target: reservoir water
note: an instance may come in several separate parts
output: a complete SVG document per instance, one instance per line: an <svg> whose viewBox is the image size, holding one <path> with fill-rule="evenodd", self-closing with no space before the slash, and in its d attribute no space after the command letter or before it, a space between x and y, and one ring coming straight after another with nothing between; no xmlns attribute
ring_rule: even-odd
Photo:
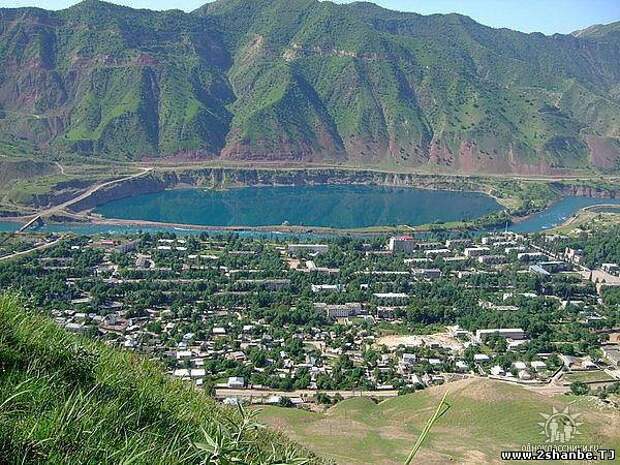
<svg viewBox="0 0 620 465"><path fill-rule="evenodd" d="M239 188L222 191L192 189L172 190L113 201L95 209L104 217L214 226L268 226L284 224L341 228L359 228L375 226L404 224L413 225L474 219L501 209L500 205L492 198L484 194L470 192L434 191L405 188L357 185L318 185L314 186L292 186Z"/></svg>
<svg viewBox="0 0 620 465"><path fill-rule="evenodd" d="M582 208L597 205L609 204L610 205L620 205L620 199L603 199L584 197L566 197L552 205L543 211L533 215L524 221L513 225L510 229L515 232L526 233L539 232L560 225Z"/></svg>
<svg viewBox="0 0 620 465"><path fill-rule="evenodd" d="M177 190L138 196L115 201L99 207L96 211L105 217L215 226L237 226L280 225L286 221L292 225L327 226L338 228L349 228L399 224L415 225L476 218L502 208L492 198L480 193L416 190L418 189L355 185L343 186L264 187L235 189L225 191ZM582 197L567 197L520 223L510 226L512 231L525 233L543 231L560 224L584 207L603 204L620 205L620 199L598 199ZM197 230L182 230L172 227L156 227L92 224L46 224L39 230L43 232L73 232L78 234L171 231L179 233L191 233ZM17 230L20 224L0 221L0 232ZM255 231L241 231L240 235L265 235Z"/></svg>

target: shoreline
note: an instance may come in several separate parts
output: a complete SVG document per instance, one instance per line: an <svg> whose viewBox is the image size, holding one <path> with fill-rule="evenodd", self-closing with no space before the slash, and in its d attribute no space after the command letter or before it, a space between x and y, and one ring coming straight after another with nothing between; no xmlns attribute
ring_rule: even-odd
<svg viewBox="0 0 620 465"><path fill-rule="evenodd" d="M424 233L432 231L438 225L428 224L414 226L402 225L394 226L384 225L354 228L338 228L326 226L278 225L245 226L241 225L206 225L134 219L106 218L100 218L89 216L86 221L64 222L47 222L51 225L84 226L92 225L97 226L119 226L139 229L140 227L151 228L174 229L197 232L202 231L233 232L254 232L259 233L290 234L343 235L372 236L387 234ZM441 231L475 231L479 230L463 225L452 227L441 227ZM18 219L11 219L12 223L19 223Z"/></svg>
<svg viewBox="0 0 620 465"><path fill-rule="evenodd" d="M407 234L426 233L437 231L450 233L461 232L476 232L493 229L492 225L486 228L475 228L466 222L454 222L439 224L426 224L413 226L407 225L382 225L354 228L340 228L325 226L283 225L262 225L258 226L240 225L207 225L149 220L112 218L102 217L93 215L90 211L83 215L75 215L73 219L80 218L84 221L45 222L51 225L63 225L80 227L101 226L154 229L172 229L191 232L214 232L279 234L300 235L307 234L341 236L375 236L391 234ZM620 204L609 203L591 205L579 208L565 221L559 224L556 228L570 223L581 214L603 208L609 208L620 209ZM514 225L521 224L541 212L537 212L523 217L511 217ZM0 218L0 222L22 223L23 218ZM551 208L560 201L551 203L547 208Z"/></svg>
<svg viewBox="0 0 620 465"><path fill-rule="evenodd" d="M143 165L139 173L93 185L69 200L57 205L38 209L31 214L0 217L0 222L24 223L29 219L39 216L48 224L83 225L103 225L139 228L174 228L198 231L265 232L296 234L366 235L409 233L423 233L431 231L459 232L488 230L500 226L493 214L505 215L501 222L509 221L512 225L518 225L549 209L562 200L571 196L571 192L553 186L545 206L538 205L524 215L517 215L513 205L517 197L507 195L500 187L490 183L493 178L483 175L465 176L457 174L431 173L403 173L347 166L270 166L262 165L250 168L246 166L200 163L182 167L166 165L155 168ZM156 220L127 219L100 216L92 212L99 206L117 200L168 191L200 189L218 191L248 188L318 186L362 186L412 190L459 193L468 192L484 195L495 201L499 208L496 212L473 219L412 225L382 225L340 228L336 227L280 224L255 226L247 225L208 225ZM574 191L574 195L580 197L602 198L594 192ZM312 173L311 177L287 176L281 172L301 174L308 172ZM351 177L339 177L338 172L351 174ZM510 177L512 182L518 182L522 177ZM547 182L558 179L546 177ZM388 175L376 177L375 173ZM612 192L609 198L616 198ZM262 177L261 172L269 174Z"/></svg>

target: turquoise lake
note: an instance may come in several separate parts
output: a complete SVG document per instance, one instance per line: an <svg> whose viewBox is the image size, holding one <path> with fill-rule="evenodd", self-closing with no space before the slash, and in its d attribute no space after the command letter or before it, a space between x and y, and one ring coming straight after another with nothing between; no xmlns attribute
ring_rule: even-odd
<svg viewBox="0 0 620 465"><path fill-rule="evenodd" d="M601 199L585 197L566 197L551 206L543 211L533 215L524 221L520 223L512 225L511 230L516 232L527 233L543 231L559 225L563 223L569 218L582 208L597 205L620 205L620 199Z"/></svg>
<svg viewBox="0 0 620 465"><path fill-rule="evenodd" d="M474 219L501 209L500 205L492 198L484 194L471 192L432 191L407 188L353 185L318 185L311 186L253 187L218 191L194 189L172 190L113 201L98 208L94 211L108 218L130 219L213 226L267 226L283 224L343 228L357 228L384 225L408 224L413 225Z"/></svg>
<svg viewBox="0 0 620 465"><path fill-rule="evenodd" d="M133 197L109 203L96 209L103 216L130 219L138 219L223 226L232 225L278 225L283 223L340 227L342 228L397 224L415 224L480 217L501 207L485 194L366 186L306 186L302 187L268 187L236 189L227 191L177 190ZM522 222L509 227L511 231L526 233L543 231L562 223L580 209L591 205L610 204L620 205L620 199L598 199L582 197L567 197ZM73 232L78 234L147 232L166 231L191 234L200 231L167 227L156 227L92 224L46 224L39 230L43 232ZM17 230L20 224L0 221L0 232ZM257 236L279 234L240 230L239 235Z"/></svg>

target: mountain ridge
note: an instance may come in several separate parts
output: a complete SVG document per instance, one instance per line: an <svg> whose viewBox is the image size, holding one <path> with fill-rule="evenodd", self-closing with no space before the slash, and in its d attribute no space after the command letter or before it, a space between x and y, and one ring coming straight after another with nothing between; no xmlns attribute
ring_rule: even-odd
<svg viewBox="0 0 620 465"><path fill-rule="evenodd" d="M615 32L620 23L590 28L567 35L545 36L483 26L463 15L424 15L388 10L368 2L341 4L311 0L217 0L191 12L138 10L94 0L87 0L64 10L51 11L34 8L0 10L0 140L5 143L31 142L42 150L137 160L161 157L208 160L325 162L403 168L429 167L441 171L537 174L560 173L582 170L617 171L620 167L620 43Z"/></svg>

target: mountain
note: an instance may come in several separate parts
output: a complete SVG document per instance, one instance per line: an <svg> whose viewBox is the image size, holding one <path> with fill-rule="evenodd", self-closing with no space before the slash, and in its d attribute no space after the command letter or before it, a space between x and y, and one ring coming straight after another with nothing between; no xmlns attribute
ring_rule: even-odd
<svg viewBox="0 0 620 465"><path fill-rule="evenodd" d="M615 41L617 44L620 40L620 22L616 22L605 25L602 24L594 25L582 30L576 31L572 33L575 37L595 39L601 41Z"/></svg>
<svg viewBox="0 0 620 465"><path fill-rule="evenodd" d="M620 23L590 28L570 35L525 34L505 29L492 29L458 14L426 16L387 10L370 3L337 4L315 0L217 0L193 12L136 10L93 0L88 0L58 13L34 8L0 10L0 144L30 143L42 151L76 152L89 156L136 159L163 157L249 161L258 160L316 162L399 168L430 167L450 172L549 173L581 169L620 170Z"/></svg>

